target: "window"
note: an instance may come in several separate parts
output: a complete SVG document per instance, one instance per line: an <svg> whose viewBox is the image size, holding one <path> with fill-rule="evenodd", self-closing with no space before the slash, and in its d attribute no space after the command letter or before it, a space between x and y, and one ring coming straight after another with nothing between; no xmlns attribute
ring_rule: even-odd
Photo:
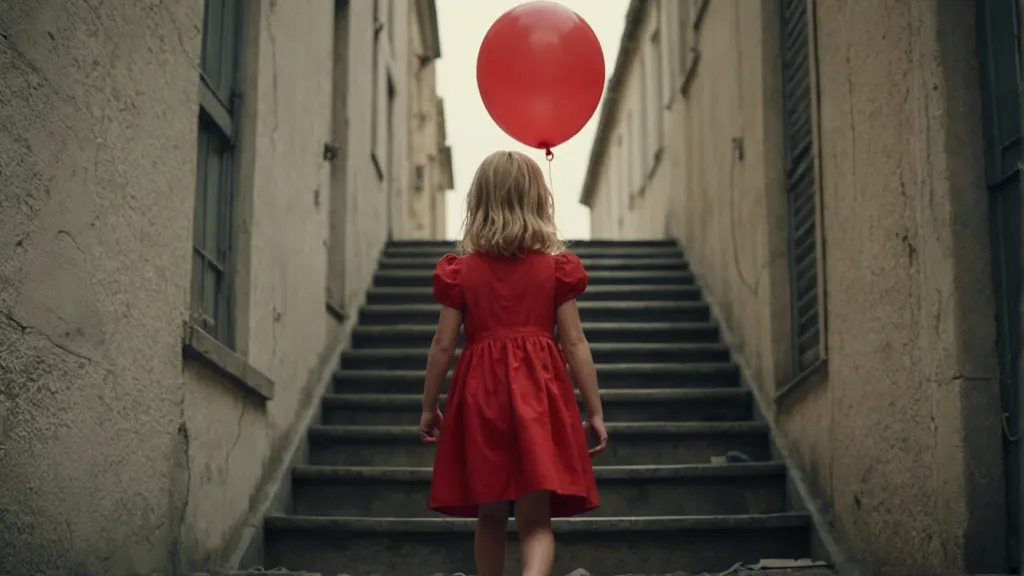
<svg viewBox="0 0 1024 576"><path fill-rule="evenodd" d="M693 51L692 0L679 0L677 6L677 26L676 74L681 92L685 93L688 84L687 80L690 72Z"/></svg>
<svg viewBox="0 0 1024 576"><path fill-rule="evenodd" d="M240 32L242 9L241 0L205 0L200 67L199 98L200 107L197 152L197 176L193 231L193 260L191 298L191 321L227 347L234 348L233 291L234 196L236 179L235 160Z"/></svg>
<svg viewBox="0 0 1024 576"><path fill-rule="evenodd" d="M616 136L616 143L614 149L612 161L613 173L613 185L616 193L614 195L616 199L614 214L615 227L616 231L620 231L624 225L624 218L626 210L626 203L629 197L629 189L627 176L627 172L624 167L624 163L626 152L624 148L624 140L623 133L619 132Z"/></svg>
<svg viewBox="0 0 1024 576"><path fill-rule="evenodd" d="M677 35L674 27L679 6L679 0L663 0L659 5L659 13L658 17L660 33L659 38L659 47L658 60L660 64L659 69L660 76L659 80L662 103L666 108L671 105L675 91L674 85L676 56L674 48Z"/></svg>
<svg viewBox="0 0 1024 576"><path fill-rule="evenodd" d="M425 177L425 166L421 164L415 166L414 175L414 190L417 192L422 192L426 188Z"/></svg>
<svg viewBox="0 0 1024 576"><path fill-rule="evenodd" d="M638 172L637 167L638 163L636 151L637 143L635 132L634 114L632 108L626 112L626 127L623 158L626 179L624 188L624 192L629 199L628 209L632 210L632 204L633 198L637 190Z"/></svg>
<svg viewBox="0 0 1024 576"><path fill-rule="evenodd" d="M349 27L350 19L350 0L335 0L332 84L333 88L332 109L332 141L339 146L339 153L331 162L331 185L329 208L328 263L326 294L326 309L338 321L344 318L345 302L345 277L346 259L345 242L347 218L346 206L348 188L347 184L349 136L348 127L348 78L350 70L349 45L351 32Z"/></svg>
<svg viewBox="0 0 1024 576"><path fill-rule="evenodd" d="M650 37L646 71L649 82L645 95L647 106L647 125L649 142L648 149L650 157L648 161L652 171L656 165L663 143L663 128L662 107L659 100L662 94L662 78L661 74L662 68L660 28L656 28ZM659 4L654 3L655 10Z"/></svg>
<svg viewBox="0 0 1024 576"><path fill-rule="evenodd" d="M380 52L380 36L384 26L380 6L381 0L374 0L374 31L372 53L371 92L371 103L372 107L371 116L371 158L379 180L384 181L385 170L383 152L380 148L383 144L384 136L380 133L386 129L385 119L381 118L382 111L386 111L387 102L380 102L383 94L382 85L386 81L385 76L382 72L384 68Z"/></svg>
<svg viewBox="0 0 1024 576"><path fill-rule="evenodd" d="M650 56L647 52L647 47L642 42L637 54L639 59L640 83L637 96L639 109L636 127L638 132L634 141L636 169L636 185L638 194L643 192L651 156L648 118L651 112L648 95L650 91Z"/></svg>
<svg viewBox="0 0 1024 576"><path fill-rule="evenodd" d="M814 144L811 81L811 50L807 0L782 0L781 10L782 84L784 154L784 170L788 212L789 264L789 279L791 302L791 324L794 376L798 377L814 367L822 357L823 335L821 331L822 303L819 292L819 216L814 159Z"/></svg>
<svg viewBox="0 0 1024 576"><path fill-rule="evenodd" d="M389 72L386 76L387 100L386 107L385 132L385 139L387 147L387 155L386 164L388 189L396 193L398 183L396 177L397 140L395 136L395 118L397 102L397 89L394 81Z"/></svg>
<svg viewBox="0 0 1024 576"><path fill-rule="evenodd" d="M710 2L710 0L689 0L693 3L692 10L692 27L694 31L698 30L700 27Z"/></svg>
<svg viewBox="0 0 1024 576"><path fill-rule="evenodd" d="M395 0L387 0L388 4L387 6L386 23L389 46L393 51L395 47L396 4Z"/></svg>

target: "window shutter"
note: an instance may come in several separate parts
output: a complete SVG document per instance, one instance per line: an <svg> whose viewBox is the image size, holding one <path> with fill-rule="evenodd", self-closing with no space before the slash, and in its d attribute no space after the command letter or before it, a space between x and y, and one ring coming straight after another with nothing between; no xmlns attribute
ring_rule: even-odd
<svg viewBox="0 0 1024 576"><path fill-rule="evenodd" d="M812 107L807 0L781 0L781 55L784 150L784 163L789 225L789 257L792 331L793 340L794 376L801 374L814 365L821 357L819 327L818 266L816 184L813 151Z"/></svg>

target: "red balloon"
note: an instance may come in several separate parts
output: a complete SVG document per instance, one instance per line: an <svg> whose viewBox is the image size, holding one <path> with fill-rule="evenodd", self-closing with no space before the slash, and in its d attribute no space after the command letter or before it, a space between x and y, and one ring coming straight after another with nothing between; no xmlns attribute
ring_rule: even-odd
<svg viewBox="0 0 1024 576"><path fill-rule="evenodd" d="M498 126L511 137L528 146L541 149L549 149L567 141L578 133L593 115L600 101L605 81L605 65L601 46L594 32L584 19L573 11L557 3L543 0L518 5L498 18L485 35L477 58L477 83L486 109Z"/></svg>

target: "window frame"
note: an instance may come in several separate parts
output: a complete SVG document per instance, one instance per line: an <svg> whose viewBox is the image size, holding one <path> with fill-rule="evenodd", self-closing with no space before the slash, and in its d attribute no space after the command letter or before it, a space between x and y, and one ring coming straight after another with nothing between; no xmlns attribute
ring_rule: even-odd
<svg viewBox="0 0 1024 576"><path fill-rule="evenodd" d="M236 330L235 299L237 253L236 222L236 197L238 189L238 123L241 97L240 78L241 72L244 4L242 0L204 0L204 15L198 88L197 159L192 246L192 273L190 299L190 321L228 349L235 350Z"/></svg>

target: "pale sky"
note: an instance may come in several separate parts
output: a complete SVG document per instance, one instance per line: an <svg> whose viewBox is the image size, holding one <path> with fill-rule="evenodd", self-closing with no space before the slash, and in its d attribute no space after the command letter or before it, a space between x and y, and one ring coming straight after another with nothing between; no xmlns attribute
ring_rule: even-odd
<svg viewBox="0 0 1024 576"><path fill-rule="evenodd" d="M480 98L475 77L477 52L487 29L502 13L526 0L437 0L442 56L438 63L437 89L445 104L447 139L453 150L454 190L446 194L446 237L452 240L459 235L465 211L466 191L476 168L486 155L498 149L520 150L529 154L538 161L547 174L547 164L542 151L523 146L506 135L489 117ZM588 239L590 235L589 210L578 203L600 110L600 106L589 123L571 140L554 149L555 157L552 164L553 192L555 197L557 226L564 239ZM611 75L618 52L628 0L561 0L560 3L577 12L591 25L602 45L606 63L606 76Z"/></svg>

